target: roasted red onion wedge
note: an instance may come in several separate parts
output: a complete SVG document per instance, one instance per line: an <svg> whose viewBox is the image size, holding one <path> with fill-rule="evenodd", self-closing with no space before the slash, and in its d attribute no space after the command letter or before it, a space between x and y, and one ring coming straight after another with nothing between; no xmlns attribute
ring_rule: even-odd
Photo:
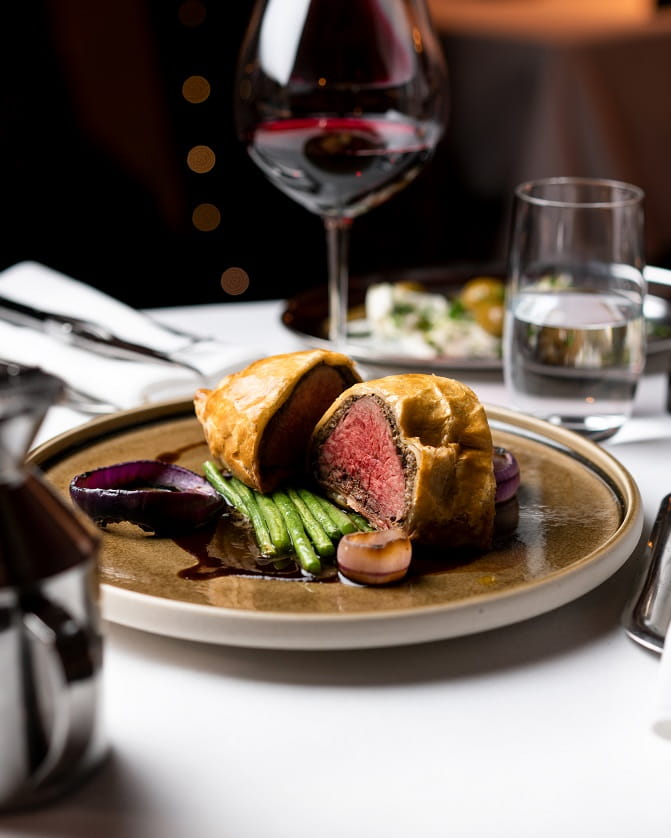
<svg viewBox="0 0 671 838"><path fill-rule="evenodd" d="M496 482L496 487L495 504L503 503L515 496L520 484L520 471L518 461L512 453L503 447L496 447L493 454L494 474Z"/></svg>
<svg viewBox="0 0 671 838"><path fill-rule="evenodd" d="M369 585L387 584L398 581L406 575L411 561L412 551L411 543L404 530L398 529L388 529L377 531L351 533L342 537L337 547L337 562L339 571L347 578L358 583Z"/></svg>
<svg viewBox="0 0 671 838"><path fill-rule="evenodd" d="M126 462L100 468L74 476L69 487L71 498L97 525L103 527L111 523L128 522L157 535L167 535L197 528L211 521L224 507L224 500L205 478L186 468L154 460L139 460Z"/></svg>

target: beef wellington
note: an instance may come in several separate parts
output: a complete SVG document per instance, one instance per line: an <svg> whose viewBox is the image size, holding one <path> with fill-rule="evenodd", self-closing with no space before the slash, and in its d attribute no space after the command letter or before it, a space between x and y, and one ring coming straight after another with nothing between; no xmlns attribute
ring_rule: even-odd
<svg viewBox="0 0 671 838"><path fill-rule="evenodd" d="M313 477L323 492L336 502L362 514L377 528L401 527L413 541L421 544L481 548L490 547L493 533L496 488L492 462L493 450L492 437L484 407L469 387L453 379L427 374L404 374L356 383L337 397L316 426L309 447L310 466Z"/></svg>

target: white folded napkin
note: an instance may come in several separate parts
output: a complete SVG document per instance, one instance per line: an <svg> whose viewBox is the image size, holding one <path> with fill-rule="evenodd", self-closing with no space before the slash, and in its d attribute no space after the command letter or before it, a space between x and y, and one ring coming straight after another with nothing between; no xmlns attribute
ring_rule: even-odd
<svg viewBox="0 0 671 838"><path fill-rule="evenodd" d="M178 335L143 313L81 282L34 262L23 262L0 272L0 296L53 313L87 320L101 324L120 338L171 354L176 360L191 365L194 370L176 365L146 361L137 355L137 360L118 359L77 346L28 326L18 326L0 320L0 358L21 364L37 366L62 378L71 386L122 409L171 398L191 396L198 387L215 385L225 374L243 367L253 360L267 354L261 347L229 345L204 335L204 340L193 341L187 336Z"/></svg>

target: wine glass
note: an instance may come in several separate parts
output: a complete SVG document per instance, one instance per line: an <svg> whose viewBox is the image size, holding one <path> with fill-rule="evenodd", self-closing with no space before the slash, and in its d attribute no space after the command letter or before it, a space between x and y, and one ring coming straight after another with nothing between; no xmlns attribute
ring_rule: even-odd
<svg viewBox="0 0 671 838"><path fill-rule="evenodd" d="M430 158L444 130L447 108L447 69L423 0L257 0L240 54L235 95L236 131L254 162L277 188L324 220L328 257L329 339L335 347L344 351L347 335L348 264L349 231L354 218L384 202L413 180Z"/></svg>

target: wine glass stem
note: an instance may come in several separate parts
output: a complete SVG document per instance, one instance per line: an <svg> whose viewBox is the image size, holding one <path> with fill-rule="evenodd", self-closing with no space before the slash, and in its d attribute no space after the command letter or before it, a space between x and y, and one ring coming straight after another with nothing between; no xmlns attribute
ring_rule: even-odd
<svg viewBox="0 0 671 838"><path fill-rule="evenodd" d="M349 246L349 233L352 222L351 218L331 217L325 217L324 222L327 240L328 269L329 317L329 339L337 351L344 351L347 337L348 286L349 276L348 268Z"/></svg>

